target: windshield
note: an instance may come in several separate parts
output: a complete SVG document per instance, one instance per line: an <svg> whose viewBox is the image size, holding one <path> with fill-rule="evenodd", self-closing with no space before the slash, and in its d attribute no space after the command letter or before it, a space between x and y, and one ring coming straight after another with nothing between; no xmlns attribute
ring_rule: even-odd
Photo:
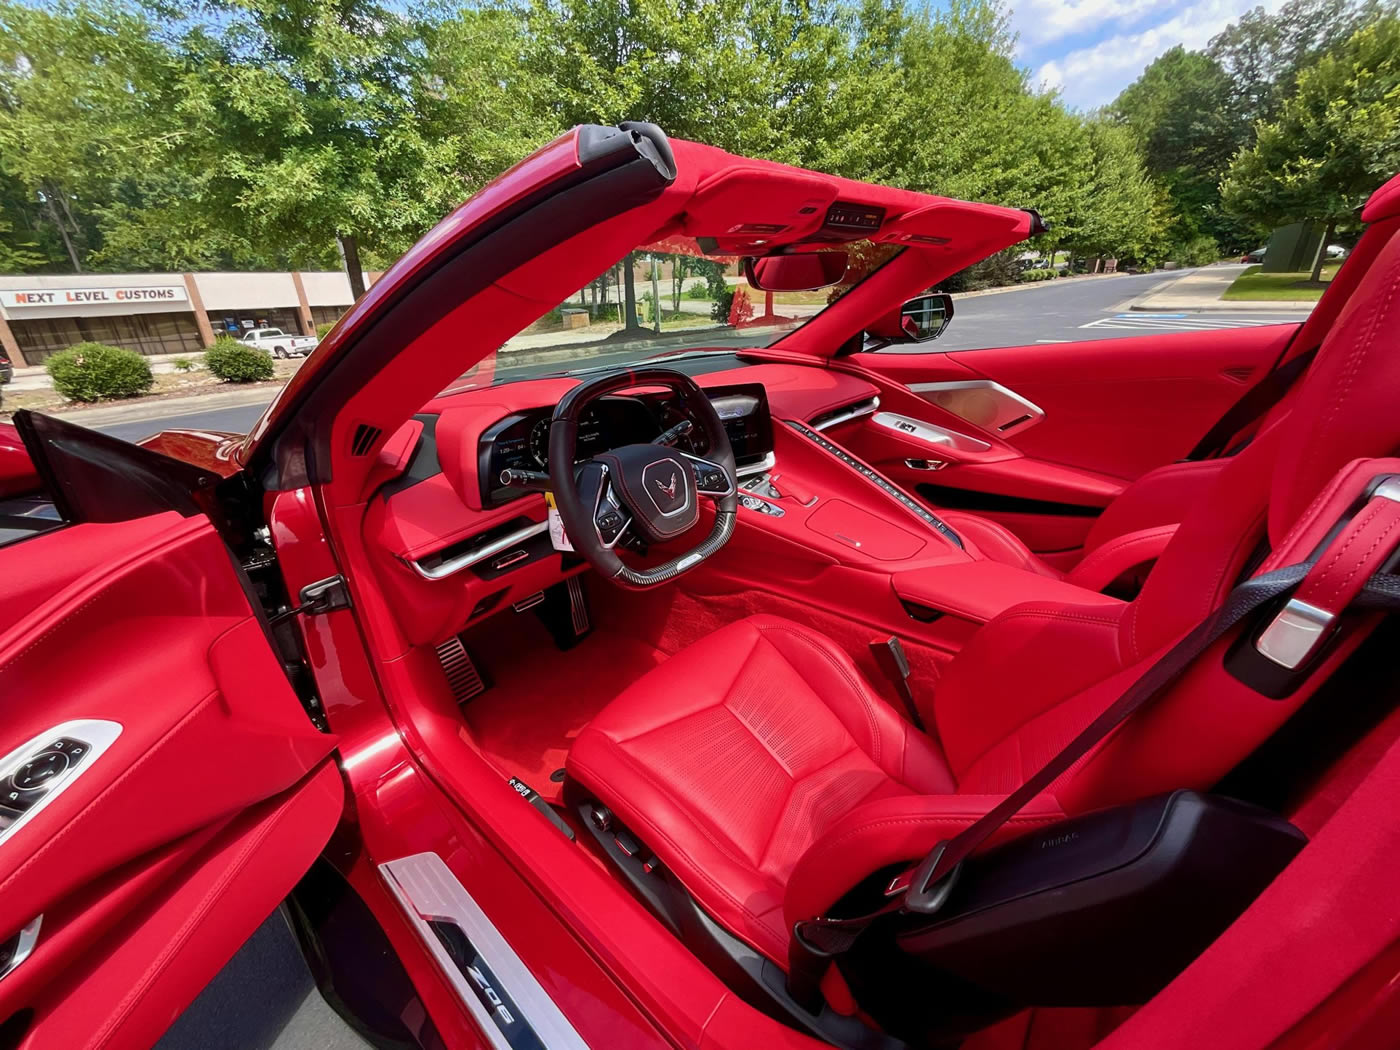
<svg viewBox="0 0 1400 1050"><path fill-rule="evenodd" d="M742 275L740 256L706 255L692 238L672 238L636 249L478 363L442 393L448 394L478 387L552 375L625 367L641 361L769 345L823 310L895 253L892 247L864 242L848 245L849 263L845 279L832 287L802 291L766 292L752 289Z"/></svg>

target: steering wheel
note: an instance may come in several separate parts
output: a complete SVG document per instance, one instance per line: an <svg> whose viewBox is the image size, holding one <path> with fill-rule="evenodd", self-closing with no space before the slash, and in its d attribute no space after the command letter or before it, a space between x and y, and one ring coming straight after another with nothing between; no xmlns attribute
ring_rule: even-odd
<svg viewBox="0 0 1400 1050"><path fill-rule="evenodd" d="M551 420L548 453L550 485L560 517L574 549L607 579L630 589L643 589L670 582L717 552L732 535L738 502L734 455L728 437L714 406L690 377L669 368L649 367L608 374L571 389L559 402ZM579 422L588 405L617 389L661 385L677 393L688 416L696 421L708 440L709 458L702 459L660 443L666 435L649 444L629 444L576 463ZM705 540L682 555L650 569L636 570L625 564L614 550L628 530L649 543L670 542L693 528L699 517L699 499L705 497L717 503L714 525Z"/></svg>

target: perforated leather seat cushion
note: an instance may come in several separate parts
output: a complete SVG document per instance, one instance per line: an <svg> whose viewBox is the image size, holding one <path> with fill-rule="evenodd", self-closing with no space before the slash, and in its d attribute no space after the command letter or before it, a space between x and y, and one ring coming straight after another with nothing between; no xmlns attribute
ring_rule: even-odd
<svg viewBox="0 0 1400 1050"><path fill-rule="evenodd" d="M912 794L944 794L955 788L936 744L908 724L874 694L845 653L828 640L791 621L759 615L733 624L676 655L623 693L581 732L567 760L568 774L599 795L653 849L703 907L724 926L770 958L785 959L788 939L782 916L783 892L793 867L811 843L863 802Z"/></svg>

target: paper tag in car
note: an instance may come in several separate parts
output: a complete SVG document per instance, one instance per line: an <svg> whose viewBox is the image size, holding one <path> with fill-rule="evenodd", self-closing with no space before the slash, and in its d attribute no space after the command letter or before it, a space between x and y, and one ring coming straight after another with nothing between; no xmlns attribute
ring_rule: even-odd
<svg viewBox="0 0 1400 1050"><path fill-rule="evenodd" d="M545 497L547 505L547 517L549 537L553 548L558 551L572 552L574 548L568 537L556 506L554 497L552 492L546 492Z"/></svg>

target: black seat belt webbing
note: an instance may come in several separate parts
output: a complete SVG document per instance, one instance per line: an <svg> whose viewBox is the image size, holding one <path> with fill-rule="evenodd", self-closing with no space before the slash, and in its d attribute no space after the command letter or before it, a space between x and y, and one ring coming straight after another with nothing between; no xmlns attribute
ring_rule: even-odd
<svg viewBox="0 0 1400 1050"><path fill-rule="evenodd" d="M1257 420L1282 399L1307 369L1318 352L1315 348L1291 359L1273 370L1262 380L1243 394L1220 418L1200 440L1186 457L1184 461L1195 461L1213 458L1222 454L1228 449L1231 439Z"/></svg>

